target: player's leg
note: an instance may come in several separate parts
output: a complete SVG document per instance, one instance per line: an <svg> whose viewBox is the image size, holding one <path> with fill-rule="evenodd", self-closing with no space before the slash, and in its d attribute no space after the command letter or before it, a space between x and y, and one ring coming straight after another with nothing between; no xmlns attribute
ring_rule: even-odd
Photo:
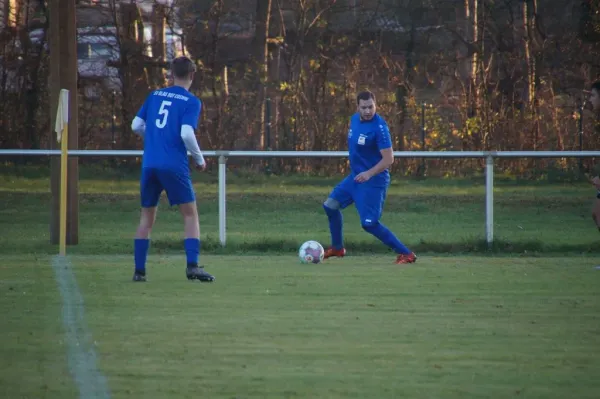
<svg viewBox="0 0 600 399"><path fill-rule="evenodd" d="M141 212L139 224L134 239L134 258L135 268L133 281L146 281L146 261L150 243L150 235L156 219L157 207L163 188L153 169L143 168L140 183Z"/></svg>
<svg viewBox="0 0 600 399"><path fill-rule="evenodd" d="M215 278L204 270L199 264L200 250L201 246L199 220L193 187L189 175L184 175L171 172L162 172L161 179L165 187L169 201L172 206L177 205L182 216L184 224L184 248L186 256L186 275L189 280L199 280L205 282L212 282Z"/></svg>
<svg viewBox="0 0 600 399"><path fill-rule="evenodd" d="M186 260L188 267L193 265L197 266L199 262L200 250L200 233L199 222L196 201L174 204L175 205L179 205L179 210L183 218L184 230L184 248L186 255Z"/></svg>
<svg viewBox="0 0 600 399"><path fill-rule="evenodd" d="M334 256L343 257L346 252L343 243L343 217L340 211L352 203L352 188L354 182L351 176L348 176L333 189L330 195L322 205L328 218L331 238L331 245L324 254L324 258L328 258Z"/></svg>
<svg viewBox="0 0 600 399"><path fill-rule="evenodd" d="M596 226L600 232L600 199L595 199L595 200L592 211L592 217Z"/></svg>
<svg viewBox="0 0 600 399"><path fill-rule="evenodd" d="M416 255L401 242L396 235L380 222L387 191L387 187L373 187L363 184L356 185L355 200L361 223L363 229L377 238L383 243L395 251L397 255L396 264L412 263L416 261Z"/></svg>

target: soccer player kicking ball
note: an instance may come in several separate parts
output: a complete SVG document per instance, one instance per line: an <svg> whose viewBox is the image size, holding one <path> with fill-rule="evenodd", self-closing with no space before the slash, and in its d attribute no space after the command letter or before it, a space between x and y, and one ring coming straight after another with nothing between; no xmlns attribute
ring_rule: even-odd
<svg viewBox="0 0 600 399"><path fill-rule="evenodd" d="M204 282L213 282L215 278L198 265L200 249L200 229L195 197L190 174L190 169L187 152L191 153L196 169L203 170L207 167L194 133L197 126L201 108L201 101L188 91L191 85L196 69L194 64L188 57L178 57L172 61L171 68L174 85L154 91L147 98L132 123L132 131L144 138L144 150L140 183L141 201L141 216L134 242L134 251L135 269L133 281L140 282L146 281L146 260L149 247L149 237L156 218L158 202L162 191L166 191L170 205L178 205L184 221L184 245L187 261L186 275L189 280L198 280Z"/></svg>
<svg viewBox="0 0 600 399"><path fill-rule="evenodd" d="M384 119L376 113L375 95L369 91L359 93L357 97L358 112L351 117L348 135L348 145L351 173L335 187L323 205L325 211L328 217L332 244L325 252L324 258L345 256L346 251L343 245L343 222L341 210L354 203L357 209L363 229L373 235L397 253L396 264L407 264L416 262L417 256L403 244L388 228L379 222L390 181L389 168L394 160L389 129Z"/></svg>

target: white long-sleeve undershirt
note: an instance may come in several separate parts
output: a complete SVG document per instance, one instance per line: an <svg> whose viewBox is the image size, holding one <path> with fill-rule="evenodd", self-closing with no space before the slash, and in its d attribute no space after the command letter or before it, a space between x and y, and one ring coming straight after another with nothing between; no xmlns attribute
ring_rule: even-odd
<svg viewBox="0 0 600 399"><path fill-rule="evenodd" d="M146 125L145 121L141 118L137 116L133 119L131 126L132 129L134 133L142 137L144 137Z"/></svg>
<svg viewBox="0 0 600 399"><path fill-rule="evenodd" d="M197 141L195 136L193 127L189 125L183 125L181 129L181 137L187 150L198 165L201 166L205 164L205 161Z"/></svg>

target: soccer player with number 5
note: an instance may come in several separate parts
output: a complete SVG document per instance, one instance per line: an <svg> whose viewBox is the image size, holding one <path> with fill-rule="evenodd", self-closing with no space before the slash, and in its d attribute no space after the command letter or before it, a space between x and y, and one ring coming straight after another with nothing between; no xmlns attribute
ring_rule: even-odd
<svg viewBox="0 0 600 399"><path fill-rule="evenodd" d="M197 127L201 108L201 101L188 91L192 83L196 69L194 63L188 57L178 57L172 61L171 70L173 81L172 86L153 91L147 98L131 124L132 130L144 139L144 150L140 183L141 205L141 216L134 242L134 254L135 268L133 281L141 282L146 281L146 261L150 240L150 234L156 218L158 204L161 193L165 191L171 206L177 205L184 219L184 247L187 260L186 275L189 280L198 280L204 282L212 282L215 278L199 266L200 242L200 230L196 202L190 174L188 151L192 156L195 168L202 171L206 169L206 163L198 144L194 132Z"/></svg>

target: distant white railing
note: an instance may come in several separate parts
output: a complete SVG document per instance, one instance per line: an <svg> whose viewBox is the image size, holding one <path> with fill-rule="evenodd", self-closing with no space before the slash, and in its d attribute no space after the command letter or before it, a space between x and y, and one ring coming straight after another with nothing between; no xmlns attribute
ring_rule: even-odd
<svg viewBox="0 0 600 399"><path fill-rule="evenodd" d="M486 164L485 172L486 176L485 194L486 198L485 232L488 245L493 244L493 200L494 158L583 158L600 157L600 151L449 151L407 151L403 152L393 152L396 158L486 158ZM225 247L226 241L226 166L227 158L239 158L243 157L264 158L340 158L349 156L347 151L203 151L204 157L218 157L219 166L218 171L219 227L219 236L221 245ZM69 150L69 156L138 157L143 156L143 151L139 150ZM60 150L40 150L0 149L0 156L60 156Z"/></svg>

